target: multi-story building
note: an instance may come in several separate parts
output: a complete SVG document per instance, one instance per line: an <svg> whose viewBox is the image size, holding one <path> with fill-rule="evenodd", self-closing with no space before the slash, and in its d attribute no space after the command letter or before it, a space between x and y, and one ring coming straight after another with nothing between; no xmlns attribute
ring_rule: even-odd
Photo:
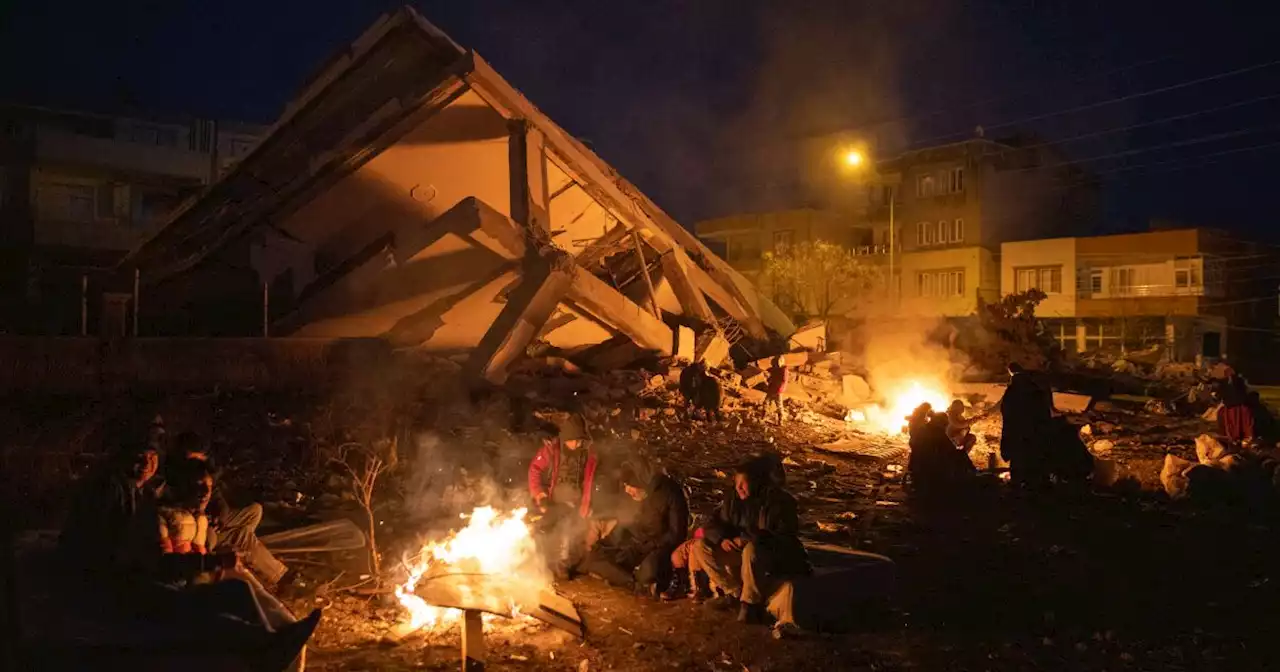
<svg viewBox="0 0 1280 672"><path fill-rule="evenodd" d="M857 312L864 314L914 314L961 316L975 312L979 299L992 300L1000 294L1000 268L997 257L1002 241L1063 233L1091 223L1097 206L1097 182L1064 159L1052 145L1027 139L992 140L977 138L960 142L910 151L879 163L873 178L860 180L862 199L851 211L802 210L722 218L698 223L695 232L705 239L725 244L726 259L743 273L759 271L761 254L783 243L821 239L848 245L870 263L883 267L887 295L879 300L858 302Z"/></svg>
<svg viewBox="0 0 1280 672"><path fill-rule="evenodd" d="M1020 138L999 141L977 138L956 143L914 150L881 163L869 189L867 219L875 249L893 249L899 311L957 316L973 313L980 299L994 300L1000 293L999 246L1005 240L1061 233L1092 222L1097 202L1096 181L1068 162L1052 145Z"/></svg>
<svg viewBox="0 0 1280 672"><path fill-rule="evenodd" d="M0 332L79 334L93 324L95 333L122 334L126 324L128 281L111 281L106 271L159 227L172 210L252 150L265 127L197 119L169 119L115 116L23 106L4 106L0 108L0 242L4 253L0 275Z"/></svg>
<svg viewBox="0 0 1280 672"><path fill-rule="evenodd" d="M1190 228L1092 237L1062 238L1005 243L1001 247L1001 283L1005 293L1023 292L1036 287L1048 296L1037 308L1037 314L1069 353L1103 349L1138 350L1161 344L1164 356L1173 361L1194 361L1197 357L1216 358L1230 352L1255 361L1273 339L1269 336L1276 317L1274 282L1275 256L1268 247L1241 241L1217 230Z"/></svg>

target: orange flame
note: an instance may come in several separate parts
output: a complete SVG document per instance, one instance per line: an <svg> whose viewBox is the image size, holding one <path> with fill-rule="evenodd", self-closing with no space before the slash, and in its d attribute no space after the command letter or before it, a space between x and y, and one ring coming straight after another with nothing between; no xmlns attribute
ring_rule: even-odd
<svg viewBox="0 0 1280 672"><path fill-rule="evenodd" d="M883 395L885 405L872 404L859 411L851 409L845 419L859 424L870 425L872 429L891 435L900 434L906 422L905 418L909 415L922 403L929 403L937 413L945 411L951 400L944 385L939 382L922 382L918 380L905 380L889 386Z"/></svg>
<svg viewBox="0 0 1280 672"><path fill-rule="evenodd" d="M406 581L395 588L395 595L408 613L410 627L430 629L460 620L461 610L432 605L415 592L423 581L458 578L463 580L447 582L451 602L482 605L488 610L516 617L526 605L536 606L539 592L551 586L550 576L538 551L525 517L528 511L522 508L503 515L491 507L479 507L463 519L469 519L466 527L450 534L444 541L426 543L418 554L408 562L409 575Z"/></svg>

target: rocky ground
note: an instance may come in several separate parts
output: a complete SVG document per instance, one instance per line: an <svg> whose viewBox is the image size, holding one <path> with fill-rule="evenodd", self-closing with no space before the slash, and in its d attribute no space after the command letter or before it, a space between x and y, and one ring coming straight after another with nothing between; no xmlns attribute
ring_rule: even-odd
<svg viewBox="0 0 1280 672"><path fill-rule="evenodd" d="M642 449L692 485L695 511L708 512L727 483L725 474L740 458L765 449L785 454L789 483L803 507L804 537L885 554L897 561L899 580L893 615L856 632L813 634L791 641L773 641L766 629L742 626L687 602L663 604L637 599L586 577L561 587L583 613L589 632L583 642L539 624L494 623L489 641L491 669L938 670L1102 669L1131 670L1269 669L1273 664L1270 633L1280 624L1275 610L1277 539L1269 512L1209 509L1168 501L1159 490L1158 472L1165 453L1194 456L1193 438L1208 426L1198 419L1159 416L1111 403L1073 420L1090 425L1091 437L1116 465L1118 484L1095 492L1062 492L1031 498L1017 495L997 480L962 500L925 508L910 499L899 481L906 448L897 440L858 431L835 418L800 410L784 429L765 425L749 410L736 411L721 425L691 422L666 412L670 392L660 385L592 411L599 435L615 454ZM319 400L239 394L165 402L170 426L209 427L220 437L218 450L242 496L265 500L275 525L288 525L309 518L360 514L341 482L312 449L350 414L365 415L358 407L338 409ZM317 554L293 559L312 592L293 606L326 608L326 617L314 639L308 667L318 670L457 669L458 634L443 630L387 647L381 638L402 615L392 601L370 589L364 557ZM534 433L512 432L489 409L432 416L446 445L469 445L490 467L484 476L519 491L520 474L537 441ZM6 466L36 465L47 471L73 470L88 460L91 431L45 421L39 438L25 444L66 446L36 459L8 449ZM401 476L384 506L380 542L391 557L418 532L403 512L412 503ZM63 424L108 412L69 405ZM57 501L34 482L27 485L32 501ZM983 444L998 436L998 420L980 425ZM48 524L34 515L28 524Z"/></svg>

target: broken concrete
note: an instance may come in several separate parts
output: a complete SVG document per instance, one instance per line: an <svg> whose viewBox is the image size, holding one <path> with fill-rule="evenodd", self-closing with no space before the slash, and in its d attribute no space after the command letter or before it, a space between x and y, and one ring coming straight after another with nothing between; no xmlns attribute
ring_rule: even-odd
<svg viewBox="0 0 1280 672"><path fill-rule="evenodd" d="M718 367L724 362L729 353L730 345L721 333L715 332L705 339L696 353L695 360L703 362L709 367Z"/></svg>
<svg viewBox="0 0 1280 672"><path fill-rule="evenodd" d="M576 139L545 116L487 64L407 8L383 17L292 102L258 149L174 217L122 263L138 271L150 300L140 320L182 335L199 335L202 312L258 303L263 285L298 282L267 308L272 334L323 337L377 337L428 352L473 354L467 372L497 382L530 344L551 346L558 356L626 365L648 354L687 353L687 339L666 324L687 324L703 334L721 328L725 314L757 339L791 336L795 326L745 279ZM308 263L267 264L274 251L263 242L253 249L266 260L229 282L248 246L266 238L290 240L289 254L308 249ZM262 311L247 310L243 329L256 335L261 330ZM614 344L599 348L621 334L637 347L629 351ZM314 272L284 275L271 269L314 266ZM553 272L530 261L535 258L559 260ZM203 288L200 301L190 300L196 287Z"/></svg>

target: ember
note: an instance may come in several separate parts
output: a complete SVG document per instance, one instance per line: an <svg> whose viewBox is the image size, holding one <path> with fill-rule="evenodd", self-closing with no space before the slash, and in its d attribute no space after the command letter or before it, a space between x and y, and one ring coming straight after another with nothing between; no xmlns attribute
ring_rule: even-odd
<svg viewBox="0 0 1280 672"><path fill-rule="evenodd" d="M517 509L504 515L490 507L480 507L473 511L465 528L452 533L443 541L425 543L418 555L405 562L409 570L408 580L396 588L395 595L408 612L410 628L431 628L460 620L463 613L461 609L435 605L463 605L491 613L514 617L537 606L540 592L551 587L550 574L536 548L529 525L525 521L526 509Z"/></svg>

